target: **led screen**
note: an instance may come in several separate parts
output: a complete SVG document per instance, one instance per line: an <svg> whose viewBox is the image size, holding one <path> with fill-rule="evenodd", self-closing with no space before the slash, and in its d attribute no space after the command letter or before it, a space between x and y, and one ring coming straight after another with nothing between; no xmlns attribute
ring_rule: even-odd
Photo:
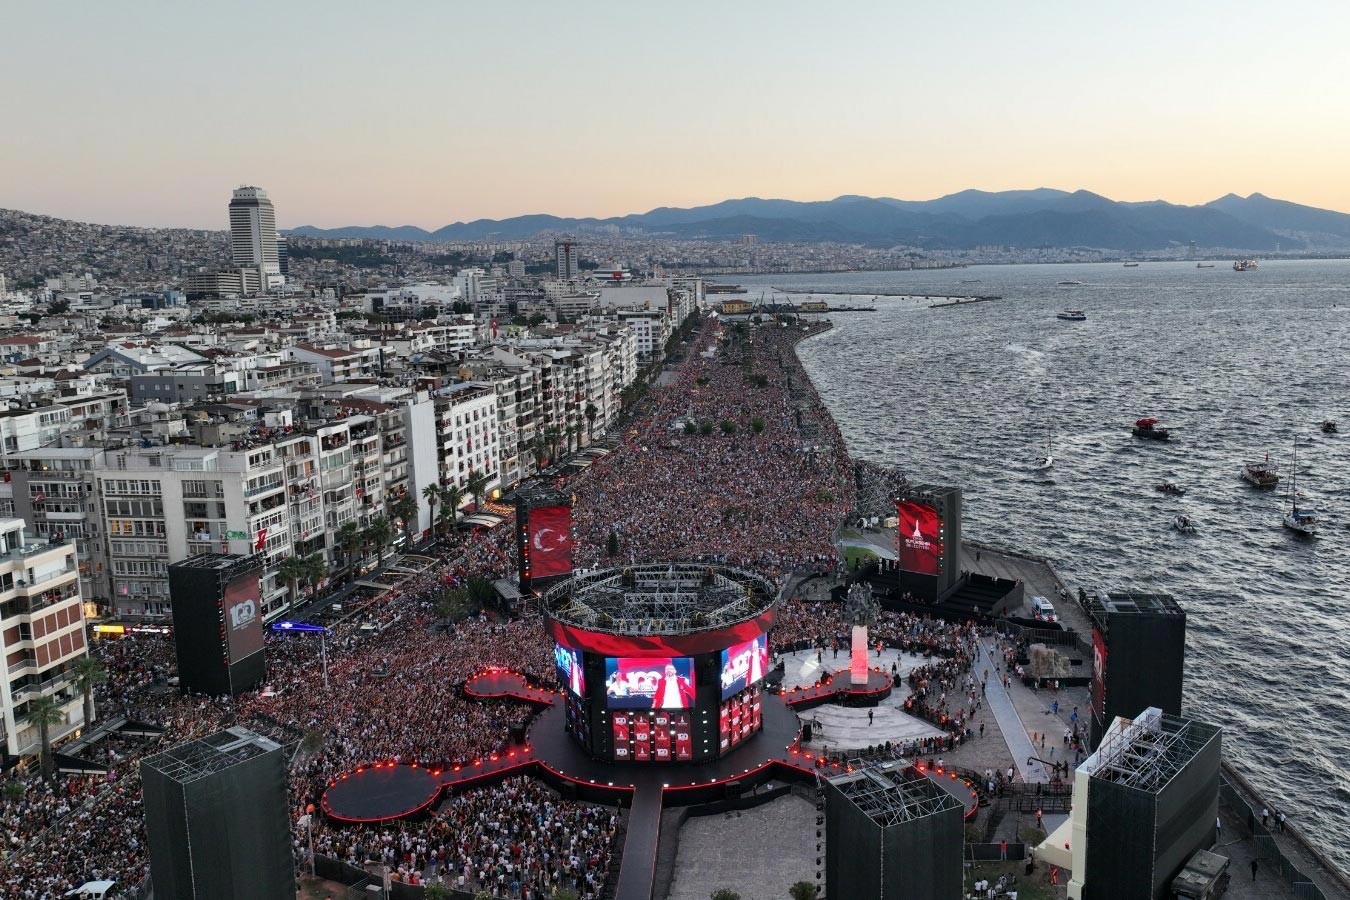
<svg viewBox="0 0 1350 900"><path fill-rule="evenodd" d="M606 658L606 704L611 708L634 709L688 709L694 704L695 688L692 659L687 657L666 657L662 658Z"/></svg>
<svg viewBox="0 0 1350 900"><path fill-rule="evenodd" d="M232 665L263 649L263 633L258 570L254 570L233 578L224 588L222 599L227 639L228 664Z"/></svg>
<svg viewBox="0 0 1350 900"><path fill-rule="evenodd" d="M939 514L932 505L910 501L901 501L897 503L898 523L897 541L898 545L899 568L905 571L934 576L938 574L942 548L939 536Z"/></svg>
<svg viewBox="0 0 1350 900"><path fill-rule="evenodd" d="M530 576L539 579L569 574L572 570L571 508L566 506L538 507L530 512L528 520L528 538L530 545Z"/></svg>
<svg viewBox="0 0 1350 900"><path fill-rule="evenodd" d="M764 676L768 667L767 636L761 635L748 641L734 645L722 651L721 658L721 696L724 701L749 686L758 683Z"/></svg>
<svg viewBox="0 0 1350 900"><path fill-rule="evenodd" d="M581 652L555 644L555 662L559 683L567 688L574 696L581 697L585 692L585 682Z"/></svg>

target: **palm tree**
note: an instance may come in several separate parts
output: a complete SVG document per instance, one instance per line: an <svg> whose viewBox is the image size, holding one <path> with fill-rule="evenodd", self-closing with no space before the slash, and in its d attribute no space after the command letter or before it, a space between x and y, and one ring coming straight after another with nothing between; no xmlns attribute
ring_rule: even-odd
<svg viewBox="0 0 1350 900"><path fill-rule="evenodd" d="M466 490L474 499L476 511L481 509L482 499L486 492L490 476L471 468L466 479Z"/></svg>
<svg viewBox="0 0 1350 900"><path fill-rule="evenodd" d="M382 557L384 551L391 542L393 537L393 531L389 520L384 516L379 516L372 520L364 533L368 542L376 547L378 555Z"/></svg>
<svg viewBox="0 0 1350 900"><path fill-rule="evenodd" d="M337 531L337 544L344 557L344 565L350 566L353 557L358 549L362 547L364 542L360 527L355 521L344 523Z"/></svg>
<svg viewBox="0 0 1350 900"><path fill-rule="evenodd" d="M584 414L587 421L587 440L588 446L592 441L592 437L594 422L597 417L599 412L596 406L592 403L588 402L585 407Z"/></svg>
<svg viewBox="0 0 1350 900"><path fill-rule="evenodd" d="M318 584L329 574L329 567L326 559L322 553L314 553L304 559L306 569L305 576L303 580L316 589Z"/></svg>
<svg viewBox="0 0 1350 900"><path fill-rule="evenodd" d="M424 885L422 897L426 900L450 900L452 895L449 889L442 884L436 883Z"/></svg>
<svg viewBox="0 0 1350 900"><path fill-rule="evenodd" d="M536 469L542 469L545 461L548 457L548 446L546 440L541 436L537 436L529 446L535 459Z"/></svg>
<svg viewBox="0 0 1350 900"><path fill-rule="evenodd" d="M407 542L405 549L410 549L414 539L410 530L410 522L416 519L418 510L415 499L410 494L403 494L391 507L390 511L401 523Z"/></svg>
<svg viewBox="0 0 1350 900"><path fill-rule="evenodd" d="M106 681L108 676L105 668L98 660L86 654L76 661L72 668L75 683L81 692L83 697L84 727L89 728L94 719L93 696L93 690L97 685Z"/></svg>
<svg viewBox="0 0 1350 900"><path fill-rule="evenodd" d="M556 426L548 426L544 432L544 438L549 448L549 458L552 459L556 458L559 438L561 437L561 433Z"/></svg>
<svg viewBox="0 0 1350 900"><path fill-rule="evenodd" d="M433 531L436 520L436 512L435 507L441 496L441 489L439 484L431 483L424 486L421 495L425 499L429 506L429 519L433 524Z"/></svg>
<svg viewBox="0 0 1350 900"><path fill-rule="evenodd" d="M300 557L291 556L282 560L277 569L277 574L288 586L292 607L299 602L299 583L309 575L309 568L304 559Z"/></svg>
<svg viewBox="0 0 1350 900"><path fill-rule="evenodd" d="M51 696L44 695L31 700L28 706L28 718L39 729L41 770L43 775L49 778L54 774L54 760L52 756L50 728L63 720L63 714L60 704Z"/></svg>
<svg viewBox="0 0 1350 900"><path fill-rule="evenodd" d="M447 525L451 532L457 524L459 509L463 502L464 496L464 491L458 484L452 483L451 485L441 488L440 497L442 505L441 516L441 521Z"/></svg>

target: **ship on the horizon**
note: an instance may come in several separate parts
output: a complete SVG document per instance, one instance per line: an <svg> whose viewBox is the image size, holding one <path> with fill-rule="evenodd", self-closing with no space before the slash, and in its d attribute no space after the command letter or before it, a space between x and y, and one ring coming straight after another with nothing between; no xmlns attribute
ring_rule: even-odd
<svg viewBox="0 0 1350 900"><path fill-rule="evenodd" d="M1216 264L1208 263L1197 263L1196 268L1200 269L1207 268L1214 268Z"/></svg>
<svg viewBox="0 0 1350 900"><path fill-rule="evenodd" d="M746 294L748 290L740 285L732 284L723 284L709 283L704 286L705 294Z"/></svg>
<svg viewBox="0 0 1350 900"><path fill-rule="evenodd" d="M1244 259L1240 260L1234 261L1233 266L1234 271L1247 271L1257 269L1258 267L1257 261L1253 259Z"/></svg>

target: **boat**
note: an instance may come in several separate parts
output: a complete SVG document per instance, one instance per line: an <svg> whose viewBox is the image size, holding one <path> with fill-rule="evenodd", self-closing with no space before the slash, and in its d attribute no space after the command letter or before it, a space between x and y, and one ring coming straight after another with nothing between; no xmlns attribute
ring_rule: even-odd
<svg viewBox="0 0 1350 900"><path fill-rule="evenodd" d="M1320 430L1326 434L1334 434L1338 433L1338 427L1335 421L1327 420L1321 423Z"/></svg>
<svg viewBox="0 0 1350 900"><path fill-rule="evenodd" d="M1163 493L1173 496L1184 496L1186 492L1185 489L1171 482L1161 483L1155 485L1155 489Z"/></svg>
<svg viewBox="0 0 1350 900"><path fill-rule="evenodd" d="M1056 314L1057 319L1068 321L1086 321L1087 317L1084 311L1080 309L1065 309Z"/></svg>
<svg viewBox="0 0 1350 900"><path fill-rule="evenodd" d="M1057 282L1057 285L1062 286L1081 286L1085 284L1085 282L1078 280L1065 280Z"/></svg>
<svg viewBox="0 0 1350 900"><path fill-rule="evenodd" d="M1047 435L1047 445L1045 454L1038 460L1034 467L1034 471L1043 472L1048 471L1053 468L1055 461L1052 451L1052 436Z"/></svg>
<svg viewBox="0 0 1350 900"><path fill-rule="evenodd" d="M1196 268L1200 269L1207 268L1213 268L1216 266L1213 264L1197 263Z"/></svg>
<svg viewBox="0 0 1350 900"><path fill-rule="evenodd" d="M1267 489L1272 489L1279 483L1280 479L1276 465L1271 463L1268 453L1264 461L1250 461L1244 464L1241 474L1243 478L1258 488Z"/></svg>
<svg viewBox="0 0 1350 900"><path fill-rule="evenodd" d="M1234 261L1233 266L1234 271L1248 271L1257 269L1258 265L1256 260L1248 259Z"/></svg>
<svg viewBox="0 0 1350 900"><path fill-rule="evenodd" d="M982 282L978 279L971 279L969 280L962 280L958 283L965 284L977 284Z"/></svg>
<svg viewBox="0 0 1350 900"><path fill-rule="evenodd" d="M1297 474L1297 444L1295 443L1294 451L1293 466L1291 470L1289 496L1291 504L1290 512L1285 515L1283 519L1284 526L1298 534L1308 537L1316 536L1318 523L1315 511L1310 507L1305 505L1301 510L1298 503L1299 497L1296 484Z"/></svg>
<svg viewBox="0 0 1350 900"><path fill-rule="evenodd" d="M1188 516L1182 515L1178 515L1173 518L1173 526L1177 531L1188 534L1194 534L1198 530L1195 524Z"/></svg>
<svg viewBox="0 0 1350 900"><path fill-rule="evenodd" d="M1137 420L1132 430L1134 436L1147 439L1166 441L1170 439L1170 432L1166 428L1159 426L1155 418L1142 418Z"/></svg>
<svg viewBox="0 0 1350 900"><path fill-rule="evenodd" d="M1127 262L1122 265L1127 268L1132 267L1138 267L1140 263L1136 262Z"/></svg>

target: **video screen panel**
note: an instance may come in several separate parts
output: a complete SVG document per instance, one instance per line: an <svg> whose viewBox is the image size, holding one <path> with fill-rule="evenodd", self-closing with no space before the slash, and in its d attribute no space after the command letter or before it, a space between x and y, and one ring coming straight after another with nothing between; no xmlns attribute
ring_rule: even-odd
<svg viewBox="0 0 1350 900"><path fill-rule="evenodd" d="M558 680L560 684L576 697L582 697L585 693L585 687L584 668L582 664L582 654L578 651L555 643L555 662Z"/></svg>
<svg viewBox="0 0 1350 900"><path fill-rule="evenodd" d="M232 665L263 649L263 631L259 571L255 569L235 577L224 587L222 600L227 630L228 662Z"/></svg>
<svg viewBox="0 0 1350 900"><path fill-rule="evenodd" d="M721 652L721 699L725 700L748 687L759 682L767 672L769 662L766 635L761 635L748 641L733 645Z"/></svg>
<svg viewBox="0 0 1350 900"><path fill-rule="evenodd" d="M693 707L696 693L693 659L688 657L641 658L612 657L605 660L606 672L605 694L608 707L618 709L687 709Z"/></svg>
<svg viewBox="0 0 1350 900"><path fill-rule="evenodd" d="M762 728L762 701L759 689L753 689L742 695L722 704L719 710L719 751L724 753L744 742Z"/></svg>
<svg viewBox="0 0 1350 900"><path fill-rule="evenodd" d="M902 570L935 577L938 573L942 547L939 537L939 515L935 507L928 504L905 500L897 502L898 528L897 534L899 566Z"/></svg>
<svg viewBox="0 0 1350 900"><path fill-rule="evenodd" d="M648 714L616 712L611 720L615 761L653 762L688 761L692 759L692 743L691 720L689 714L681 712L672 713L662 711Z"/></svg>
<svg viewBox="0 0 1350 900"><path fill-rule="evenodd" d="M531 547L530 563L531 577L541 579L569 574L572 570L571 508L567 506L538 507L529 513L527 537Z"/></svg>

